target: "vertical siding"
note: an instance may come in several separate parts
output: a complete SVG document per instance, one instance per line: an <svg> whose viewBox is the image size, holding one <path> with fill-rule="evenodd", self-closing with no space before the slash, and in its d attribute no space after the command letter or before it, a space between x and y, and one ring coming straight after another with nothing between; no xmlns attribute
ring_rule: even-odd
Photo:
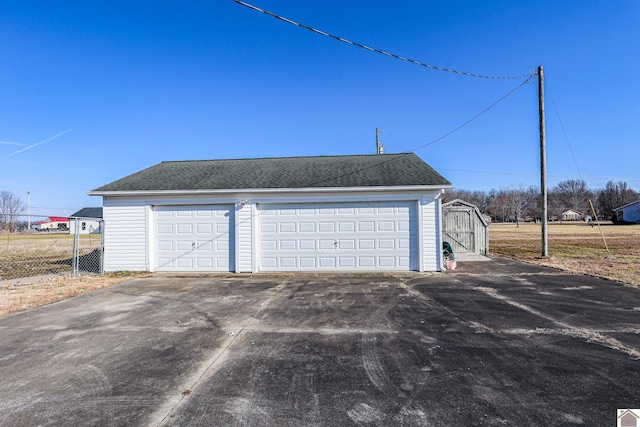
<svg viewBox="0 0 640 427"><path fill-rule="evenodd" d="M237 249L236 272L240 273L245 272L252 272L253 268L253 264L252 260L253 254L253 229L252 225L253 219L253 210L256 205L250 204L245 206L239 205L235 215L236 223L236 237L235 242Z"/></svg>
<svg viewBox="0 0 640 427"><path fill-rule="evenodd" d="M147 271L147 237L146 210L145 206L134 202L129 205L125 202L111 201L105 197L103 213L105 224L104 236L105 246L105 260L104 267L105 271Z"/></svg>
<svg viewBox="0 0 640 427"><path fill-rule="evenodd" d="M439 223L437 219L438 215L438 201L432 197L425 197L421 200L420 205L422 222L421 226L422 230L422 263L424 271L441 271L440 248Z"/></svg>

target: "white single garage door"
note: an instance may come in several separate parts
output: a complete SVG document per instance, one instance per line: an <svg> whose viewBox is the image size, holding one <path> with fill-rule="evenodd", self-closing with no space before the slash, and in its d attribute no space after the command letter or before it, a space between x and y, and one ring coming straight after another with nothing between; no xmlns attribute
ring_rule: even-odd
<svg viewBox="0 0 640 427"><path fill-rule="evenodd" d="M206 206L158 206L154 208L155 223L155 271L183 272L192 271L234 271L233 252L234 243L233 228L233 206Z"/></svg>
<svg viewBox="0 0 640 427"><path fill-rule="evenodd" d="M258 259L260 271L375 270L417 270L417 227L415 202L377 202L373 203L355 203L258 205Z"/></svg>

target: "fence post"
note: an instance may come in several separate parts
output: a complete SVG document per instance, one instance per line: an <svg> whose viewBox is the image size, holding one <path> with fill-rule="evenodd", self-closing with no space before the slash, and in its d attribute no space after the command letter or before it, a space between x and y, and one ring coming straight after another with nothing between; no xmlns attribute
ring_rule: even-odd
<svg viewBox="0 0 640 427"><path fill-rule="evenodd" d="M79 275L79 231L78 227L79 223L78 219L75 219L74 224L73 250L72 259L73 272L72 275L74 277L78 277Z"/></svg>
<svg viewBox="0 0 640 427"><path fill-rule="evenodd" d="M104 274L104 263L105 251L104 247L105 225L105 221L101 220L99 224L100 228L100 237L101 235L100 242L100 275Z"/></svg>

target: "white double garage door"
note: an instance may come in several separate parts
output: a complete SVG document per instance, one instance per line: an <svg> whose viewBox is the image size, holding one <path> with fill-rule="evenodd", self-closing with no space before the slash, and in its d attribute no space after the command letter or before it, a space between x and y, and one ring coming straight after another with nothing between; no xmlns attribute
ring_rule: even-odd
<svg viewBox="0 0 640 427"><path fill-rule="evenodd" d="M371 203L261 204L255 205L251 235L255 270L260 271L298 271L417 270L417 223L415 202L373 202ZM155 247L155 271L235 271L236 256L235 207L227 205L209 205L205 206L159 206L154 209Z"/></svg>

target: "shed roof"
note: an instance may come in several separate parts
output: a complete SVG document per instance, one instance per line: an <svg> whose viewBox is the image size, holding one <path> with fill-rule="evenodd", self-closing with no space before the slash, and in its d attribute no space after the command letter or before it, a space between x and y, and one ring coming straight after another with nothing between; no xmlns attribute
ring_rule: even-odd
<svg viewBox="0 0 640 427"><path fill-rule="evenodd" d="M640 204L640 200L633 202L627 204L613 209L615 211L616 211L620 210L625 209L636 204Z"/></svg>
<svg viewBox="0 0 640 427"><path fill-rule="evenodd" d="M71 215L70 218L90 218L103 219L103 207L85 207Z"/></svg>
<svg viewBox="0 0 640 427"><path fill-rule="evenodd" d="M163 162L93 190L88 194L98 194L112 192L145 191L265 189L284 189L354 187L423 186L450 187L451 183L416 155L412 153L401 154L293 157L219 160L179 161L171 161Z"/></svg>

